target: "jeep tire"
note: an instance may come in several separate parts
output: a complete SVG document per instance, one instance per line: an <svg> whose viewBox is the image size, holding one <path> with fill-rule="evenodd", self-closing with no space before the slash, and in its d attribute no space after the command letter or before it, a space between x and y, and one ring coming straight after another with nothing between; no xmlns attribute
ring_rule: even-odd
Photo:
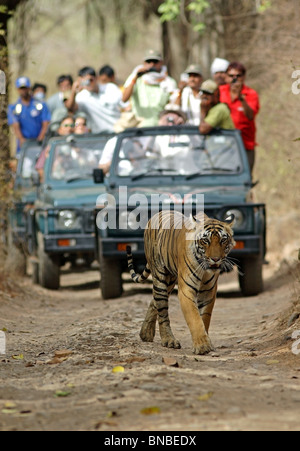
<svg viewBox="0 0 300 451"><path fill-rule="evenodd" d="M239 280L240 286L243 296L255 296L263 292L264 287L263 280L263 260L261 255L253 257L250 256L241 260L241 275L239 275Z"/></svg>
<svg viewBox="0 0 300 451"><path fill-rule="evenodd" d="M21 245L18 246L14 241L13 232L9 226L7 233L7 251L8 255L5 264L5 266L9 271L14 273L21 277L26 276L27 270L27 261L25 253L23 250Z"/></svg>
<svg viewBox="0 0 300 451"><path fill-rule="evenodd" d="M43 236L39 231L38 236L38 259L39 261L38 266L39 270L38 274L39 284L44 288L52 290L58 290L60 287L60 266L58 257L52 257L47 254L44 250Z"/></svg>
<svg viewBox="0 0 300 451"><path fill-rule="evenodd" d="M123 292L122 277L122 268L121 263L117 260L106 258L102 256L100 258L100 263L101 281L100 285L102 296L103 300L110 299L120 298Z"/></svg>
<svg viewBox="0 0 300 451"><path fill-rule="evenodd" d="M38 262L32 262L31 266L32 268L32 283L36 285L40 284L39 283L39 266Z"/></svg>

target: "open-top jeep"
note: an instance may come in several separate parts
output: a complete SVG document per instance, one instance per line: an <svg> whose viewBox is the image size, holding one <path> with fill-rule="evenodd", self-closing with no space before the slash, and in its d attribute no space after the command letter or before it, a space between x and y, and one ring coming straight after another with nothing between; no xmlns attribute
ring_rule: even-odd
<svg viewBox="0 0 300 451"><path fill-rule="evenodd" d="M112 135L105 134L97 135L75 135L53 138L48 142L48 156L45 163L43 180L37 180L37 198L33 208L27 213L27 237L33 270L33 281L48 289L58 289L60 285L60 268L68 262L75 265L79 258L82 264L88 267L95 259L94 210L97 198L104 190L104 186L94 184L93 177L93 172L98 166L105 144Z"/></svg>
<svg viewBox="0 0 300 451"><path fill-rule="evenodd" d="M126 248L128 244L132 248L136 269L140 270L145 263L143 236L148 219L155 213L166 208L194 214L202 210L204 197L204 211L210 217L223 220L231 214L235 215L236 220L234 229L236 246L230 255L240 268L240 288L244 296L259 294L263 289L262 267L265 255L266 215L265 205L253 203L251 199L252 180L246 153L239 131L235 130L230 131L218 130L207 136L200 135L197 127L177 126L139 129L130 129L118 135L109 176L105 178L106 195L99 198L96 213L96 225L98 256L100 264L102 297L105 299L119 297L122 293L122 273L127 270ZM97 179L102 182L101 169Z"/></svg>

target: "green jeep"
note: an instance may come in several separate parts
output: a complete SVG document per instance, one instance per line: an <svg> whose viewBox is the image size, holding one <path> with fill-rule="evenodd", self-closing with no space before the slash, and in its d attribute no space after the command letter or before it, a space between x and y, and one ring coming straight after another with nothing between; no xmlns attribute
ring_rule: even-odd
<svg viewBox="0 0 300 451"><path fill-rule="evenodd" d="M37 196L37 193L32 180L32 176L35 171L35 165L38 157L42 149L41 144L34 140L27 140L23 145L20 151L14 183L12 201L7 216L7 242L10 252L17 263L19 270L22 275L26 275L26 262L28 253L28 249L26 235L26 211L33 206Z"/></svg>
<svg viewBox="0 0 300 451"><path fill-rule="evenodd" d="M44 176L42 181L38 178L35 182L37 189L37 198L33 208L27 213L27 229L26 233L33 270L33 281L46 288L55 290L60 288L60 270L67 262L71 262L74 266L79 259L87 268L95 259L94 209L97 197L105 190L104 186L96 185L93 180L93 172L98 166L105 144L112 134L100 134L98 135L75 135L53 138L49 141L48 146L49 153L44 166Z"/></svg>
<svg viewBox="0 0 300 451"><path fill-rule="evenodd" d="M119 297L122 293L122 273L128 270L127 265L126 247L130 245L133 253L136 269L141 270L145 264L143 235L147 222L154 214L163 209L175 209L187 215L199 213L204 208L206 214L210 217L223 220L231 214L235 215L236 221L234 230L236 245L230 256L240 268L240 287L244 296L256 295L263 290L262 268L266 251L266 209L264 204L253 203L251 199L253 186L246 153L239 130L217 130L207 136L199 134L198 128L189 126L172 126L140 129L129 129L116 137L114 155L109 175L105 178L106 194L99 197L96 212L97 251L100 264L102 299ZM96 171L98 181L103 183L104 177L100 170Z"/></svg>

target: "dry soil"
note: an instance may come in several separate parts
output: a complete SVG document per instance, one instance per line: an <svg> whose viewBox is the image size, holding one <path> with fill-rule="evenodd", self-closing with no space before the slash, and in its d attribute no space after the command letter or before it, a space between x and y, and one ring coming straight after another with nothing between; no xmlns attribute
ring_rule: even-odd
<svg viewBox="0 0 300 451"><path fill-rule="evenodd" d="M139 332L151 295L151 285L141 288L126 281L124 297L116 300L104 301L100 298L98 270L72 273L65 269L60 292L52 292L33 286L29 278L2 281L0 296L0 328L6 335L6 355L0 356L0 431L39 431L59 430L76 431L192 431L215 430L300 430L300 353L291 352L298 349L292 337L293 332L300 330L300 320L291 315L299 308L291 303L297 287L297 272L286 267L279 274L266 270L266 290L262 295L250 298L241 297L234 276L222 277L210 333L216 351L206 356L193 356L191 340L175 293L171 300L170 313L175 335L181 341L182 349L172 350L161 347L158 332L154 343L141 343Z"/></svg>

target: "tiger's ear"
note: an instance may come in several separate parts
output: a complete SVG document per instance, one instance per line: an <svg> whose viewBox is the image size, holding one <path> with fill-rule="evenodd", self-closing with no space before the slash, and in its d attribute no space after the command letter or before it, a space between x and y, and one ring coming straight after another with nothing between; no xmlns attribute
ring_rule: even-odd
<svg viewBox="0 0 300 451"><path fill-rule="evenodd" d="M204 221L211 219L203 212L199 214L199 218L196 217L198 216L193 216L191 213L190 217L191 221L195 223L196 224L200 224L204 218Z"/></svg>
<svg viewBox="0 0 300 451"><path fill-rule="evenodd" d="M235 216L232 214L226 218L224 222L230 226L232 228L234 226L235 222Z"/></svg>
<svg viewBox="0 0 300 451"><path fill-rule="evenodd" d="M202 213L197 216L190 215L190 220L194 227L201 225L203 226L205 221L209 220L209 218L206 214L202 212Z"/></svg>
<svg viewBox="0 0 300 451"><path fill-rule="evenodd" d="M191 223L194 227L194 228L198 225L198 221L195 216L194 217L191 213L190 215L190 219Z"/></svg>
<svg viewBox="0 0 300 451"><path fill-rule="evenodd" d="M190 222L192 227L190 228L193 230L197 230L195 229L200 227L199 226L203 223L198 219L197 218L197 217L192 215L191 213L190 216Z"/></svg>

